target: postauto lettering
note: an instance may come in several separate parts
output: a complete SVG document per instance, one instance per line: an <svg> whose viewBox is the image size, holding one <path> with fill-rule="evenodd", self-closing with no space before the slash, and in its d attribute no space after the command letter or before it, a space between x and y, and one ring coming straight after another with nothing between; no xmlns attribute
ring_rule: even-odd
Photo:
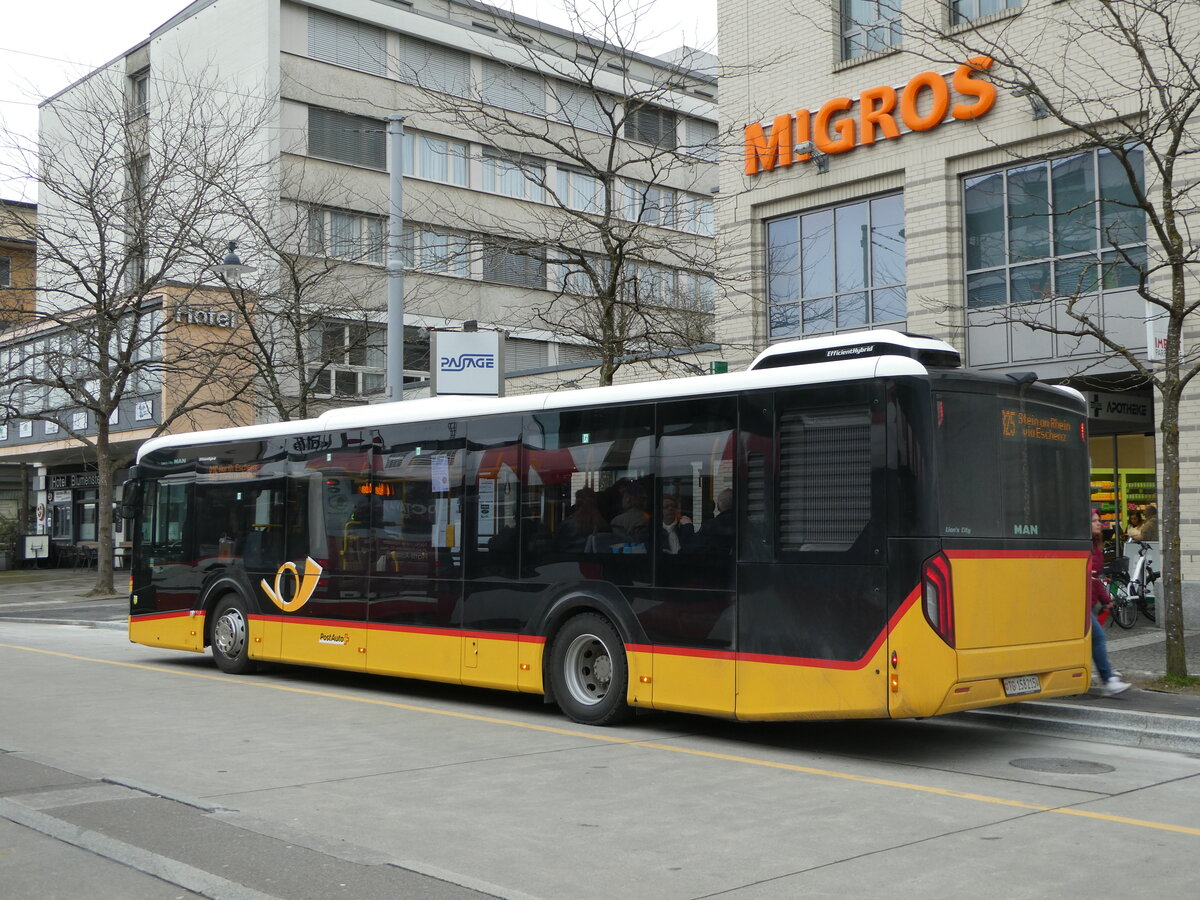
<svg viewBox="0 0 1200 900"><path fill-rule="evenodd" d="M452 356L445 356L441 358L441 367L443 371L452 372L460 372L470 369L495 369L495 355L483 353L463 353L456 357Z"/></svg>

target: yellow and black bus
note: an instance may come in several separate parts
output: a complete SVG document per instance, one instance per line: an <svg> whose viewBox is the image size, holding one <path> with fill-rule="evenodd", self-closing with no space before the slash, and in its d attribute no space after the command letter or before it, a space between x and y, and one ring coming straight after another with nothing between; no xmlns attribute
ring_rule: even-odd
<svg viewBox="0 0 1200 900"><path fill-rule="evenodd" d="M261 662L312 665L542 694L576 722L616 723L638 708L684 711L747 720L928 716L1025 699L1082 693L1089 685L1087 450L1084 401L1078 392L1025 377L996 377L961 369L953 347L932 339L878 330L775 345L744 372L520 397L431 399L332 410L315 419L155 438L142 447L126 488L124 513L133 520L130 640L152 646L211 652L223 671L247 674Z"/></svg>

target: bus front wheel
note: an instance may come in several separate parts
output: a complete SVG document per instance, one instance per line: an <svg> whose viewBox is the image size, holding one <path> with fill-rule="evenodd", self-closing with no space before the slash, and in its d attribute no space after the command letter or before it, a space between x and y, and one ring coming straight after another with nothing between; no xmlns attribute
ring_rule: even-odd
<svg viewBox="0 0 1200 900"><path fill-rule="evenodd" d="M628 664L622 640L609 621L597 614L585 613L570 619L563 627L554 640L551 658L551 680L556 701L564 714L575 722L592 725L614 724L629 718L633 712L625 702L628 684Z"/></svg>
<svg viewBox="0 0 1200 900"><path fill-rule="evenodd" d="M219 601L214 611L211 635L211 650L216 665L224 672L231 674L247 674L255 671L256 663L248 657L249 637L248 618L244 601L236 595L228 595Z"/></svg>

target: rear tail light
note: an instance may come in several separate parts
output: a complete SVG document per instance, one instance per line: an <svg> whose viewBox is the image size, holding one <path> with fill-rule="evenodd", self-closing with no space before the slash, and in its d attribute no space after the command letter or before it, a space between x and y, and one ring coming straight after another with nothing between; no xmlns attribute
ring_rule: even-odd
<svg viewBox="0 0 1200 900"><path fill-rule="evenodd" d="M925 615L930 624L942 639L950 646L954 647L954 619L953 596L950 562L943 553L938 553L925 562L922 574L922 590Z"/></svg>

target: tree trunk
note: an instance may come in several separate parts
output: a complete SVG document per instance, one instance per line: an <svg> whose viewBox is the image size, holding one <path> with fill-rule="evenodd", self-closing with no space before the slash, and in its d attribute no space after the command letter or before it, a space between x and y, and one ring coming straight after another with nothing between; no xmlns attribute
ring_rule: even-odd
<svg viewBox="0 0 1200 900"><path fill-rule="evenodd" d="M98 432L96 442L96 462L98 470L97 560L96 581L88 596L111 596L115 594L113 579L113 506L114 491L113 478L114 473L111 454L107 417L98 414Z"/></svg>
<svg viewBox="0 0 1200 900"><path fill-rule="evenodd" d="M1170 389L1163 391L1163 408L1160 426L1161 452L1163 467L1163 489L1160 496L1161 548L1163 619L1166 642L1166 671L1169 676L1184 678L1188 675L1183 622L1180 524L1179 409L1182 391L1175 378L1168 382Z"/></svg>

